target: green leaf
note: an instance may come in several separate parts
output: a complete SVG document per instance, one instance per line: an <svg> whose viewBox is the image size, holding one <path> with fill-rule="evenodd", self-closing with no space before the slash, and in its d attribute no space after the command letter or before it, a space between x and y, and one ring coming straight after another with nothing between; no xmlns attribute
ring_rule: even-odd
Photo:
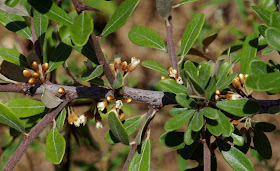
<svg viewBox="0 0 280 171"><path fill-rule="evenodd" d="M120 72L118 72L116 77L113 83L113 88L116 89L121 88L122 87L124 83L124 79L122 73Z"/></svg>
<svg viewBox="0 0 280 171"><path fill-rule="evenodd" d="M270 12L262 8L254 6L250 7L255 11L260 18L268 25L270 25L270 16L271 16Z"/></svg>
<svg viewBox="0 0 280 171"><path fill-rule="evenodd" d="M43 46L45 35L48 27L49 21L47 17L35 10L33 10L34 12L34 25L35 29L38 39L39 43L40 41L41 46Z"/></svg>
<svg viewBox="0 0 280 171"><path fill-rule="evenodd" d="M268 44L272 47L278 51L280 51L280 30L276 28L271 27L271 28L266 29L265 33L265 37L267 41Z"/></svg>
<svg viewBox="0 0 280 171"><path fill-rule="evenodd" d="M93 30L93 20L89 14L85 12L82 12L78 17L72 26L71 25L70 32L72 40L76 45L81 46L85 45L87 42L90 35Z"/></svg>
<svg viewBox="0 0 280 171"><path fill-rule="evenodd" d="M264 62L259 60L254 60L256 61L252 61L249 66L250 66L250 73L254 75L265 75L269 72L273 72L273 69L268 65Z"/></svg>
<svg viewBox="0 0 280 171"><path fill-rule="evenodd" d="M0 21L7 29L20 35L28 39L31 39L32 37L31 32L26 23L23 17L14 14L10 14L5 12L1 10L0 11Z"/></svg>
<svg viewBox="0 0 280 171"><path fill-rule="evenodd" d="M4 0L1 0L0 3L0 10L1 10L7 13L12 14L18 15L21 16L29 16L29 14L25 7L23 6L25 5L19 4L18 4L14 7L7 6L4 2Z"/></svg>
<svg viewBox="0 0 280 171"><path fill-rule="evenodd" d="M193 62L189 61L186 61L184 64L184 68L185 72L187 72L189 76L193 78L194 80L198 81L197 69L195 65L194 66Z"/></svg>
<svg viewBox="0 0 280 171"><path fill-rule="evenodd" d="M75 50L76 50L82 54L94 63L97 64L98 64L98 61L95 53L94 50L89 41L83 46L79 46L75 45L73 46Z"/></svg>
<svg viewBox="0 0 280 171"><path fill-rule="evenodd" d="M221 79L217 82L216 87L217 90L222 90L232 83L235 78L237 77L237 73L234 73L232 74L227 77L223 79Z"/></svg>
<svg viewBox="0 0 280 171"><path fill-rule="evenodd" d="M217 107L233 115L241 117L248 116L255 114L260 110L260 106L257 102L245 99L240 99L242 100L232 100L218 101L216 104Z"/></svg>
<svg viewBox="0 0 280 171"><path fill-rule="evenodd" d="M144 61L142 63L143 66L149 68L160 72L165 75L168 75L169 74L168 70L159 63L154 61L148 60Z"/></svg>
<svg viewBox="0 0 280 171"><path fill-rule="evenodd" d="M193 126L191 127L193 131L197 132L200 131L203 125L204 117L203 119L203 114L199 111L200 112L195 112L190 122L190 124Z"/></svg>
<svg viewBox="0 0 280 171"><path fill-rule="evenodd" d="M125 0L117 9L114 13L112 17L106 25L101 35L103 35L105 36L117 30L123 26L126 22L129 17L139 2L139 0Z"/></svg>
<svg viewBox="0 0 280 171"><path fill-rule="evenodd" d="M257 129L255 129L253 140L254 144L255 147L260 156L264 158L265 159L271 159L272 155L272 151L271 146L269 140L265 134L261 131Z"/></svg>
<svg viewBox="0 0 280 171"><path fill-rule="evenodd" d="M270 26L272 27L276 27L274 28L280 29L280 21L279 23L280 17L280 13L278 12L274 12L276 13L272 13L271 15L271 19L270 23L271 21Z"/></svg>
<svg viewBox="0 0 280 171"><path fill-rule="evenodd" d="M128 134L125 128L119 119L116 112L115 111L111 111L110 113L109 111L108 119L109 125L114 136L121 142L126 145L130 145L129 144Z"/></svg>
<svg viewBox="0 0 280 171"><path fill-rule="evenodd" d="M214 109L209 107L206 107L202 109L201 112L204 116L210 119L214 120L218 118L219 111L218 113L218 111Z"/></svg>
<svg viewBox="0 0 280 171"><path fill-rule="evenodd" d="M255 122L251 121L254 123L254 128L257 130L264 132L271 132L275 130L276 128L276 126L270 123L266 122Z"/></svg>
<svg viewBox="0 0 280 171"><path fill-rule="evenodd" d="M177 105L177 106L172 107L169 112L170 114L174 116L178 115L182 113L188 112L190 110L187 108L185 108L181 106Z"/></svg>
<svg viewBox="0 0 280 171"><path fill-rule="evenodd" d="M24 131L24 126L23 124L20 120L18 116L11 110L6 106L0 102L0 123L2 123L17 130L18 131L23 133Z"/></svg>
<svg viewBox="0 0 280 171"><path fill-rule="evenodd" d="M159 34L153 30L144 26L137 26L130 30L130 31L128 35L131 42L132 42L137 45L141 46L150 47L162 50L165 50L165 44Z"/></svg>
<svg viewBox="0 0 280 171"><path fill-rule="evenodd" d="M150 167L151 153L151 148L150 141L147 137L147 139L143 141L141 147L139 151L137 150L133 156L130 162L128 167L128 171L150 171Z"/></svg>
<svg viewBox="0 0 280 171"><path fill-rule="evenodd" d="M252 33L248 35L247 34L245 41L244 40L241 56L241 72L244 74L249 74L249 65L251 61L255 58L257 52L258 42L258 34L256 33Z"/></svg>
<svg viewBox="0 0 280 171"><path fill-rule="evenodd" d="M39 12L42 14L46 15L49 19L61 24L67 25L71 25L74 23L71 17L63 10L59 7L51 0L39 0L41 1L33 0L28 0L28 3Z"/></svg>
<svg viewBox="0 0 280 171"><path fill-rule="evenodd" d="M175 5L174 7L178 7L178 6L192 2L195 2L199 0L182 0L182 1Z"/></svg>
<svg viewBox="0 0 280 171"><path fill-rule="evenodd" d="M168 132L178 129L184 125L191 119L195 112L194 110L190 110L187 112L185 112L177 115L173 117L169 120L168 120L164 126L164 129Z"/></svg>
<svg viewBox="0 0 280 171"><path fill-rule="evenodd" d="M5 3L7 5L11 7L13 7L17 5L21 0L6 0Z"/></svg>
<svg viewBox="0 0 280 171"><path fill-rule="evenodd" d="M184 32L181 42L181 56L185 56L193 45L199 34L201 30L204 23L204 14L200 13L200 14L195 15L192 19L188 24Z"/></svg>
<svg viewBox="0 0 280 171"><path fill-rule="evenodd" d="M174 149L180 149L184 148L185 144L184 139L184 132L177 132L173 131L175 132L165 132L165 133L161 135L160 140L161 144L167 147Z"/></svg>
<svg viewBox="0 0 280 171"><path fill-rule="evenodd" d="M236 127L234 131L231 135L232 140L233 139L232 143L238 146L243 146L244 144L244 139L240 132Z"/></svg>
<svg viewBox="0 0 280 171"><path fill-rule="evenodd" d="M89 70L84 73L83 74L81 77L81 81L88 81L93 79L99 76L103 73L103 66L101 65L99 65Z"/></svg>
<svg viewBox="0 0 280 171"><path fill-rule="evenodd" d="M27 61L25 56L18 52L17 50L4 48L0 48L0 57L1 57L5 60L14 64L28 68L29 68L29 65Z"/></svg>
<svg viewBox="0 0 280 171"><path fill-rule="evenodd" d="M278 79L280 76L280 72L272 72L274 73L269 73L265 75L252 75L248 77L245 79L245 83L246 87L252 89L252 90L261 91L267 91L278 90L276 91L280 92L279 86L280 88L280 82Z"/></svg>
<svg viewBox="0 0 280 171"><path fill-rule="evenodd" d="M177 83L176 82L174 79L163 79L165 80L161 80L160 83L161 89L165 92L171 92L176 94L179 93L186 93L187 91L187 87L184 86Z"/></svg>
<svg viewBox="0 0 280 171"><path fill-rule="evenodd" d="M190 122L185 132L184 137L184 141L187 145L191 145L194 141L199 133L200 132L196 132L192 131L192 125L191 125L192 123Z"/></svg>
<svg viewBox="0 0 280 171"><path fill-rule="evenodd" d="M232 64L228 62L224 61L220 67L219 66L219 70L217 78L218 81L222 79L222 82L224 78L225 79L230 71L231 67L232 69Z"/></svg>
<svg viewBox="0 0 280 171"><path fill-rule="evenodd" d="M28 117L36 115L41 113L45 110L45 106L42 102L30 99L11 99L13 100L9 100L6 104L6 106L10 108L18 117Z"/></svg>
<svg viewBox="0 0 280 171"><path fill-rule="evenodd" d="M221 126L217 120L207 119L206 122L206 126L209 132L215 136L220 136L222 133L222 128Z"/></svg>
<svg viewBox="0 0 280 171"><path fill-rule="evenodd" d="M132 117L127 119L123 121L123 125L125 129L127 132L128 136L132 135L137 129L140 125L142 120L142 117L138 116L134 116L136 117ZM120 142L118 140L113 134L111 130L110 130L106 133L104 138L107 143L112 144Z"/></svg>
<svg viewBox="0 0 280 171"><path fill-rule="evenodd" d="M261 54L263 55L267 55L272 53L273 51L274 53L274 48L270 48L268 47L264 49L263 49Z"/></svg>
<svg viewBox="0 0 280 171"><path fill-rule="evenodd" d="M198 80L199 86L200 84L202 88L205 88L210 78L211 72L212 67L210 63L207 62L207 63L202 64L199 69L199 73Z"/></svg>
<svg viewBox="0 0 280 171"><path fill-rule="evenodd" d="M258 29L261 35L264 36L265 36L265 30L269 27L263 24L260 25L259 25Z"/></svg>
<svg viewBox="0 0 280 171"><path fill-rule="evenodd" d="M226 161L231 167L237 171L253 171L254 169L253 165L252 164L245 154L240 151L236 148L228 144L222 140L221 141L218 137L217 141L219 149L221 152L223 156Z"/></svg>
<svg viewBox="0 0 280 171"><path fill-rule="evenodd" d="M196 105L195 101L186 94L182 93L180 93L176 95L176 100L178 103L179 104L184 107L187 108L192 108L196 106Z"/></svg>
<svg viewBox="0 0 280 171"><path fill-rule="evenodd" d="M58 130L61 130L63 127L65 123L66 115L66 110L64 107L58 116L56 120L56 126Z"/></svg>
<svg viewBox="0 0 280 171"><path fill-rule="evenodd" d="M52 128L50 132L47 137L46 142L46 148L47 146L46 155L47 159L51 162L55 164L60 164L63 158L65 152L66 144L64 137L58 132L57 128Z"/></svg>
<svg viewBox="0 0 280 171"><path fill-rule="evenodd" d="M161 17L164 17L162 18L167 19L171 12L172 8L172 7L174 0L156 0L156 6L157 10Z"/></svg>
<svg viewBox="0 0 280 171"><path fill-rule="evenodd" d="M69 56L70 56L72 49L72 47L62 42L55 48L55 49L51 56L49 60L49 67L48 72L50 72L57 68L63 63L64 63Z"/></svg>

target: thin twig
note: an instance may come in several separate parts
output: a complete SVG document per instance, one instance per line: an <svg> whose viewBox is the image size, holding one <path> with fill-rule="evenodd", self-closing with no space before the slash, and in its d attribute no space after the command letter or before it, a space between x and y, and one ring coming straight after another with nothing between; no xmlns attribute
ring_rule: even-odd
<svg viewBox="0 0 280 171"><path fill-rule="evenodd" d="M202 139L203 149L203 163L204 171L210 171L211 169L211 158L210 143L210 135L206 128L206 124L203 131Z"/></svg>
<svg viewBox="0 0 280 171"><path fill-rule="evenodd" d="M166 21L166 26L167 42L168 50L170 61L170 63L171 67L172 67L178 71L179 71L178 61L175 49L174 39L173 32L172 20L172 16L170 13L170 15Z"/></svg>
<svg viewBox="0 0 280 171"><path fill-rule="evenodd" d="M67 100L62 103L56 108L46 115L44 117L35 127L33 127L29 134L25 135L21 143L14 154L12 156L9 160L5 166L2 171L11 171L15 166L20 159L26 151L35 138L43 131L48 124L52 122L53 118L55 118L58 114L67 104L70 100Z"/></svg>

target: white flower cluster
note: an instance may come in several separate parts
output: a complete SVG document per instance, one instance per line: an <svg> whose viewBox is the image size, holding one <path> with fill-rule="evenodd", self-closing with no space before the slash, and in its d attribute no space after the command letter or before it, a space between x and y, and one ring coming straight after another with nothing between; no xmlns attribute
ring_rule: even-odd
<svg viewBox="0 0 280 171"><path fill-rule="evenodd" d="M77 127L78 127L82 124L84 127L87 122L87 119L85 115L84 114L80 116L77 120L78 121L74 121L74 125Z"/></svg>

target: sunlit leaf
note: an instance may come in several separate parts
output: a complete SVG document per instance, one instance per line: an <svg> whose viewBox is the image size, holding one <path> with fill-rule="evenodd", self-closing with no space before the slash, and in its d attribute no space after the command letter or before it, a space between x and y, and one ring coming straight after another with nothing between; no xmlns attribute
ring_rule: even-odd
<svg viewBox="0 0 280 171"><path fill-rule="evenodd" d="M260 18L268 25L270 25L270 16L271 16L270 12L262 8L254 6L250 7L255 11Z"/></svg>
<svg viewBox="0 0 280 171"><path fill-rule="evenodd" d="M278 51L280 51L280 30L276 28L271 27L271 28L266 29L265 33L265 37L267 41L268 44L272 47Z"/></svg>
<svg viewBox="0 0 280 171"><path fill-rule="evenodd" d="M51 56L49 60L49 67L48 72L51 72L52 71L61 65L61 64L65 62L68 57L70 56L72 49L72 47L62 42L61 42L55 49Z"/></svg>
<svg viewBox="0 0 280 171"><path fill-rule="evenodd" d="M173 117L169 120L168 120L164 126L164 129L168 132L178 129L184 125L188 123L187 122L191 119L195 112L194 110L190 110L187 112L185 112L177 115Z"/></svg>
<svg viewBox="0 0 280 171"><path fill-rule="evenodd" d="M49 22L48 18L44 15L35 10L33 11L34 19L34 25L35 29L38 39L38 40L43 47L43 45L45 36Z"/></svg>
<svg viewBox="0 0 280 171"><path fill-rule="evenodd" d="M179 93L186 93L187 91L187 87L184 86L177 83L176 82L175 80L171 79L163 79L165 80L161 80L160 83L161 89L165 92L171 92L176 94Z"/></svg>
<svg viewBox="0 0 280 171"><path fill-rule="evenodd" d="M154 61L148 60L144 61L142 63L143 66L160 72L163 74L167 75L169 74L168 70L159 63Z"/></svg>
<svg viewBox="0 0 280 171"><path fill-rule="evenodd" d="M16 6L12 7L9 6L5 4L5 0L0 0L0 10L1 10L7 13L12 14L18 15L21 16L29 16L29 14L25 7L21 4L17 4Z"/></svg>
<svg viewBox="0 0 280 171"><path fill-rule="evenodd" d="M65 122L66 116L66 110L64 107L58 116L56 120L56 126L58 130L61 130L63 127Z"/></svg>
<svg viewBox="0 0 280 171"><path fill-rule="evenodd" d="M113 83L113 88L116 89L117 89L123 86L124 82L124 80L123 76L121 72L118 72L116 77Z"/></svg>
<svg viewBox="0 0 280 171"><path fill-rule="evenodd" d="M81 81L88 81L93 79L99 76L103 73L103 66L101 65L99 65L89 70L84 73L83 74L81 77Z"/></svg>

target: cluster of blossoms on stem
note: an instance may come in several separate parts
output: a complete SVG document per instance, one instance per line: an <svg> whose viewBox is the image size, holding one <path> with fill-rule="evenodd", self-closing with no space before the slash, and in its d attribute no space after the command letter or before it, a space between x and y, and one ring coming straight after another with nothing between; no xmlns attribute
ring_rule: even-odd
<svg viewBox="0 0 280 171"><path fill-rule="evenodd" d="M169 77L174 79L177 83L182 85L183 84L183 80L182 79L179 75L177 70L172 67L171 66L168 70L169 74ZM165 79L167 77L163 76L162 75L161 79Z"/></svg>
<svg viewBox="0 0 280 171"><path fill-rule="evenodd" d="M117 75L118 72L122 71L124 76L124 79L127 75L127 74L135 70L137 66L140 62L140 60L135 58L136 57L132 57L131 59L131 63L129 64L125 61L121 62L121 57L120 59L119 57L114 59L114 63L113 63L109 65L111 70L114 74L115 75Z"/></svg>
<svg viewBox="0 0 280 171"><path fill-rule="evenodd" d="M28 83L32 85L35 84L39 84L44 83L46 79L45 79L49 65L48 63L41 64L36 61L33 61L31 64L32 71L31 69L27 69L23 70L23 75L28 78L29 78Z"/></svg>
<svg viewBox="0 0 280 171"><path fill-rule="evenodd" d="M236 90L240 92L239 93L243 95L248 97L249 96L252 94L252 90L248 89L245 85L245 80L248 76L248 74L242 75L244 74L239 74L239 76L233 80L233 85Z"/></svg>

